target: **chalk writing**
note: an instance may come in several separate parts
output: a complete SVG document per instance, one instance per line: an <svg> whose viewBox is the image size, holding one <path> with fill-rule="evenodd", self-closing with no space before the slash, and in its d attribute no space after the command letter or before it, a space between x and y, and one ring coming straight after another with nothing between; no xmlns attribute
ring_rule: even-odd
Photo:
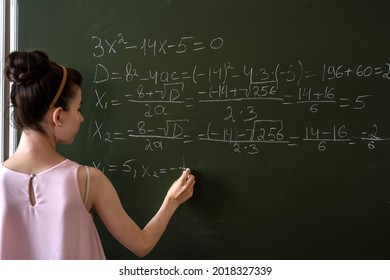
<svg viewBox="0 0 390 280"><path fill-rule="evenodd" d="M221 37L216 37L206 42L204 41L200 41L193 36L185 36L180 38L176 41L172 42L166 39L163 40L159 39L144 38L142 41L133 43L126 40L121 32L115 38L107 39L103 39L99 36L92 36L92 39L94 46L93 56L97 58L112 54L117 54L119 50L138 50L145 56L149 55L153 56L162 55L166 55L171 52L178 54L184 54L188 52L196 52L208 50L218 50L223 47L224 41Z"/></svg>
<svg viewBox="0 0 390 280"><path fill-rule="evenodd" d="M364 89L351 93L345 85L350 81L369 79L390 80L390 62L351 65L323 63L315 66L307 66L303 60L296 59L291 63L282 63L276 62L272 65L250 62L239 64L227 60L209 65L204 63L194 64L183 64L175 67L162 65L146 67L130 59L114 63L108 58L127 52L134 52L138 51L138 55L151 57L171 55L193 55L200 52L213 52L217 53L223 49L226 41L220 36L205 40L191 36L179 37L175 40L145 38L139 42L132 42L119 33L112 38L103 38L97 35L92 36L92 54L96 60L93 79L96 109L113 114L121 108L137 108L137 117L123 122L120 128L112 129L102 120L96 119L93 126L91 141L102 141L108 145L123 142L141 141L145 152L162 152L170 145L194 145L207 142L217 145L224 145L233 153L260 157L263 145L293 149L300 146L314 147L316 151L325 152L331 148L329 144L361 147L360 142L369 150L377 149L377 143L390 140L390 138L375 120L358 126L354 124L352 114L364 113L376 98L376 90ZM103 168L107 172L124 172L135 178L158 177L175 167L160 168L138 163L138 159L129 159L122 163L106 163ZM346 119L335 119L327 118L327 122L313 124L313 119L331 110L344 112ZM113 94L107 85L121 83L122 92ZM285 114L292 109L299 114L307 114L305 118L295 119ZM271 113L266 110L270 105L278 109ZM202 111L214 111L202 119Z"/></svg>
<svg viewBox="0 0 390 280"><path fill-rule="evenodd" d="M182 163L180 163L176 166L169 166L161 167L147 163L139 159L134 158L130 158L119 162L115 161L104 163L100 161L92 161L93 166L102 170L103 172L113 174L120 172L127 174L131 179L154 178L159 178L162 176L171 172L184 171L186 168L184 156L182 158Z"/></svg>

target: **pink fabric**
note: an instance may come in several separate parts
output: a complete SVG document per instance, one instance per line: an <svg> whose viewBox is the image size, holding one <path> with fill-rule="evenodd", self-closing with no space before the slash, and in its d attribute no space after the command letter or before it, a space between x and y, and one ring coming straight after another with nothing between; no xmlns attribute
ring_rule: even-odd
<svg viewBox="0 0 390 280"><path fill-rule="evenodd" d="M35 175L32 182L36 200L35 206L30 205L29 188L30 175L13 171L0 164L0 259L105 259L100 239L91 215L84 206L80 195L77 178L77 170L80 165L70 160L66 160L46 171Z"/></svg>

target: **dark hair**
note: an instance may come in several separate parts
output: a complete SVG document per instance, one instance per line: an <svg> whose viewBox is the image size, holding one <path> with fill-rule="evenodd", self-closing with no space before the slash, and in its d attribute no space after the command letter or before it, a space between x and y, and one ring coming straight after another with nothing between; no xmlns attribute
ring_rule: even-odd
<svg viewBox="0 0 390 280"><path fill-rule="evenodd" d="M13 84L11 88L11 100L13 108L13 115L15 124L19 129L28 128L44 133L45 132L40 123L47 112L60 86L63 76L63 69L57 64L49 59L48 55L41 51L37 50L35 51L18 51L10 53L6 58L5 65L4 74ZM67 68L67 79L63 90L58 100L54 105L56 107L62 107L66 112L68 109L68 103L74 96L76 91L75 86L80 87L82 82L82 75L76 70L71 68Z"/></svg>

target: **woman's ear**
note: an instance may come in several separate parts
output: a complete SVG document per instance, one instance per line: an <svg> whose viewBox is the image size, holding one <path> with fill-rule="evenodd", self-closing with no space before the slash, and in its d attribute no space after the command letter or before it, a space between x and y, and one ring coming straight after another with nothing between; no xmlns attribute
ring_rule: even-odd
<svg viewBox="0 0 390 280"><path fill-rule="evenodd" d="M53 124L56 126L61 126L62 124L62 111L63 111L62 107L58 107L53 111L52 118Z"/></svg>

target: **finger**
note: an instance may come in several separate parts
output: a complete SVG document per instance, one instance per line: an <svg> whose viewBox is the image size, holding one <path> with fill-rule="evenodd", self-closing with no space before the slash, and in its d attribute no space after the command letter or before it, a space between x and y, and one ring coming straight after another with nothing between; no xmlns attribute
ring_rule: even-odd
<svg viewBox="0 0 390 280"><path fill-rule="evenodd" d="M194 183L195 181L195 176L191 174L189 174L187 178L187 182L190 183Z"/></svg>
<svg viewBox="0 0 390 280"><path fill-rule="evenodd" d="M191 172L191 171L188 167L182 174L178 180L181 182L184 182L189 176Z"/></svg>
<svg viewBox="0 0 390 280"><path fill-rule="evenodd" d="M187 178L190 178L188 177L193 176L192 171L188 168L183 172L186 174Z"/></svg>

